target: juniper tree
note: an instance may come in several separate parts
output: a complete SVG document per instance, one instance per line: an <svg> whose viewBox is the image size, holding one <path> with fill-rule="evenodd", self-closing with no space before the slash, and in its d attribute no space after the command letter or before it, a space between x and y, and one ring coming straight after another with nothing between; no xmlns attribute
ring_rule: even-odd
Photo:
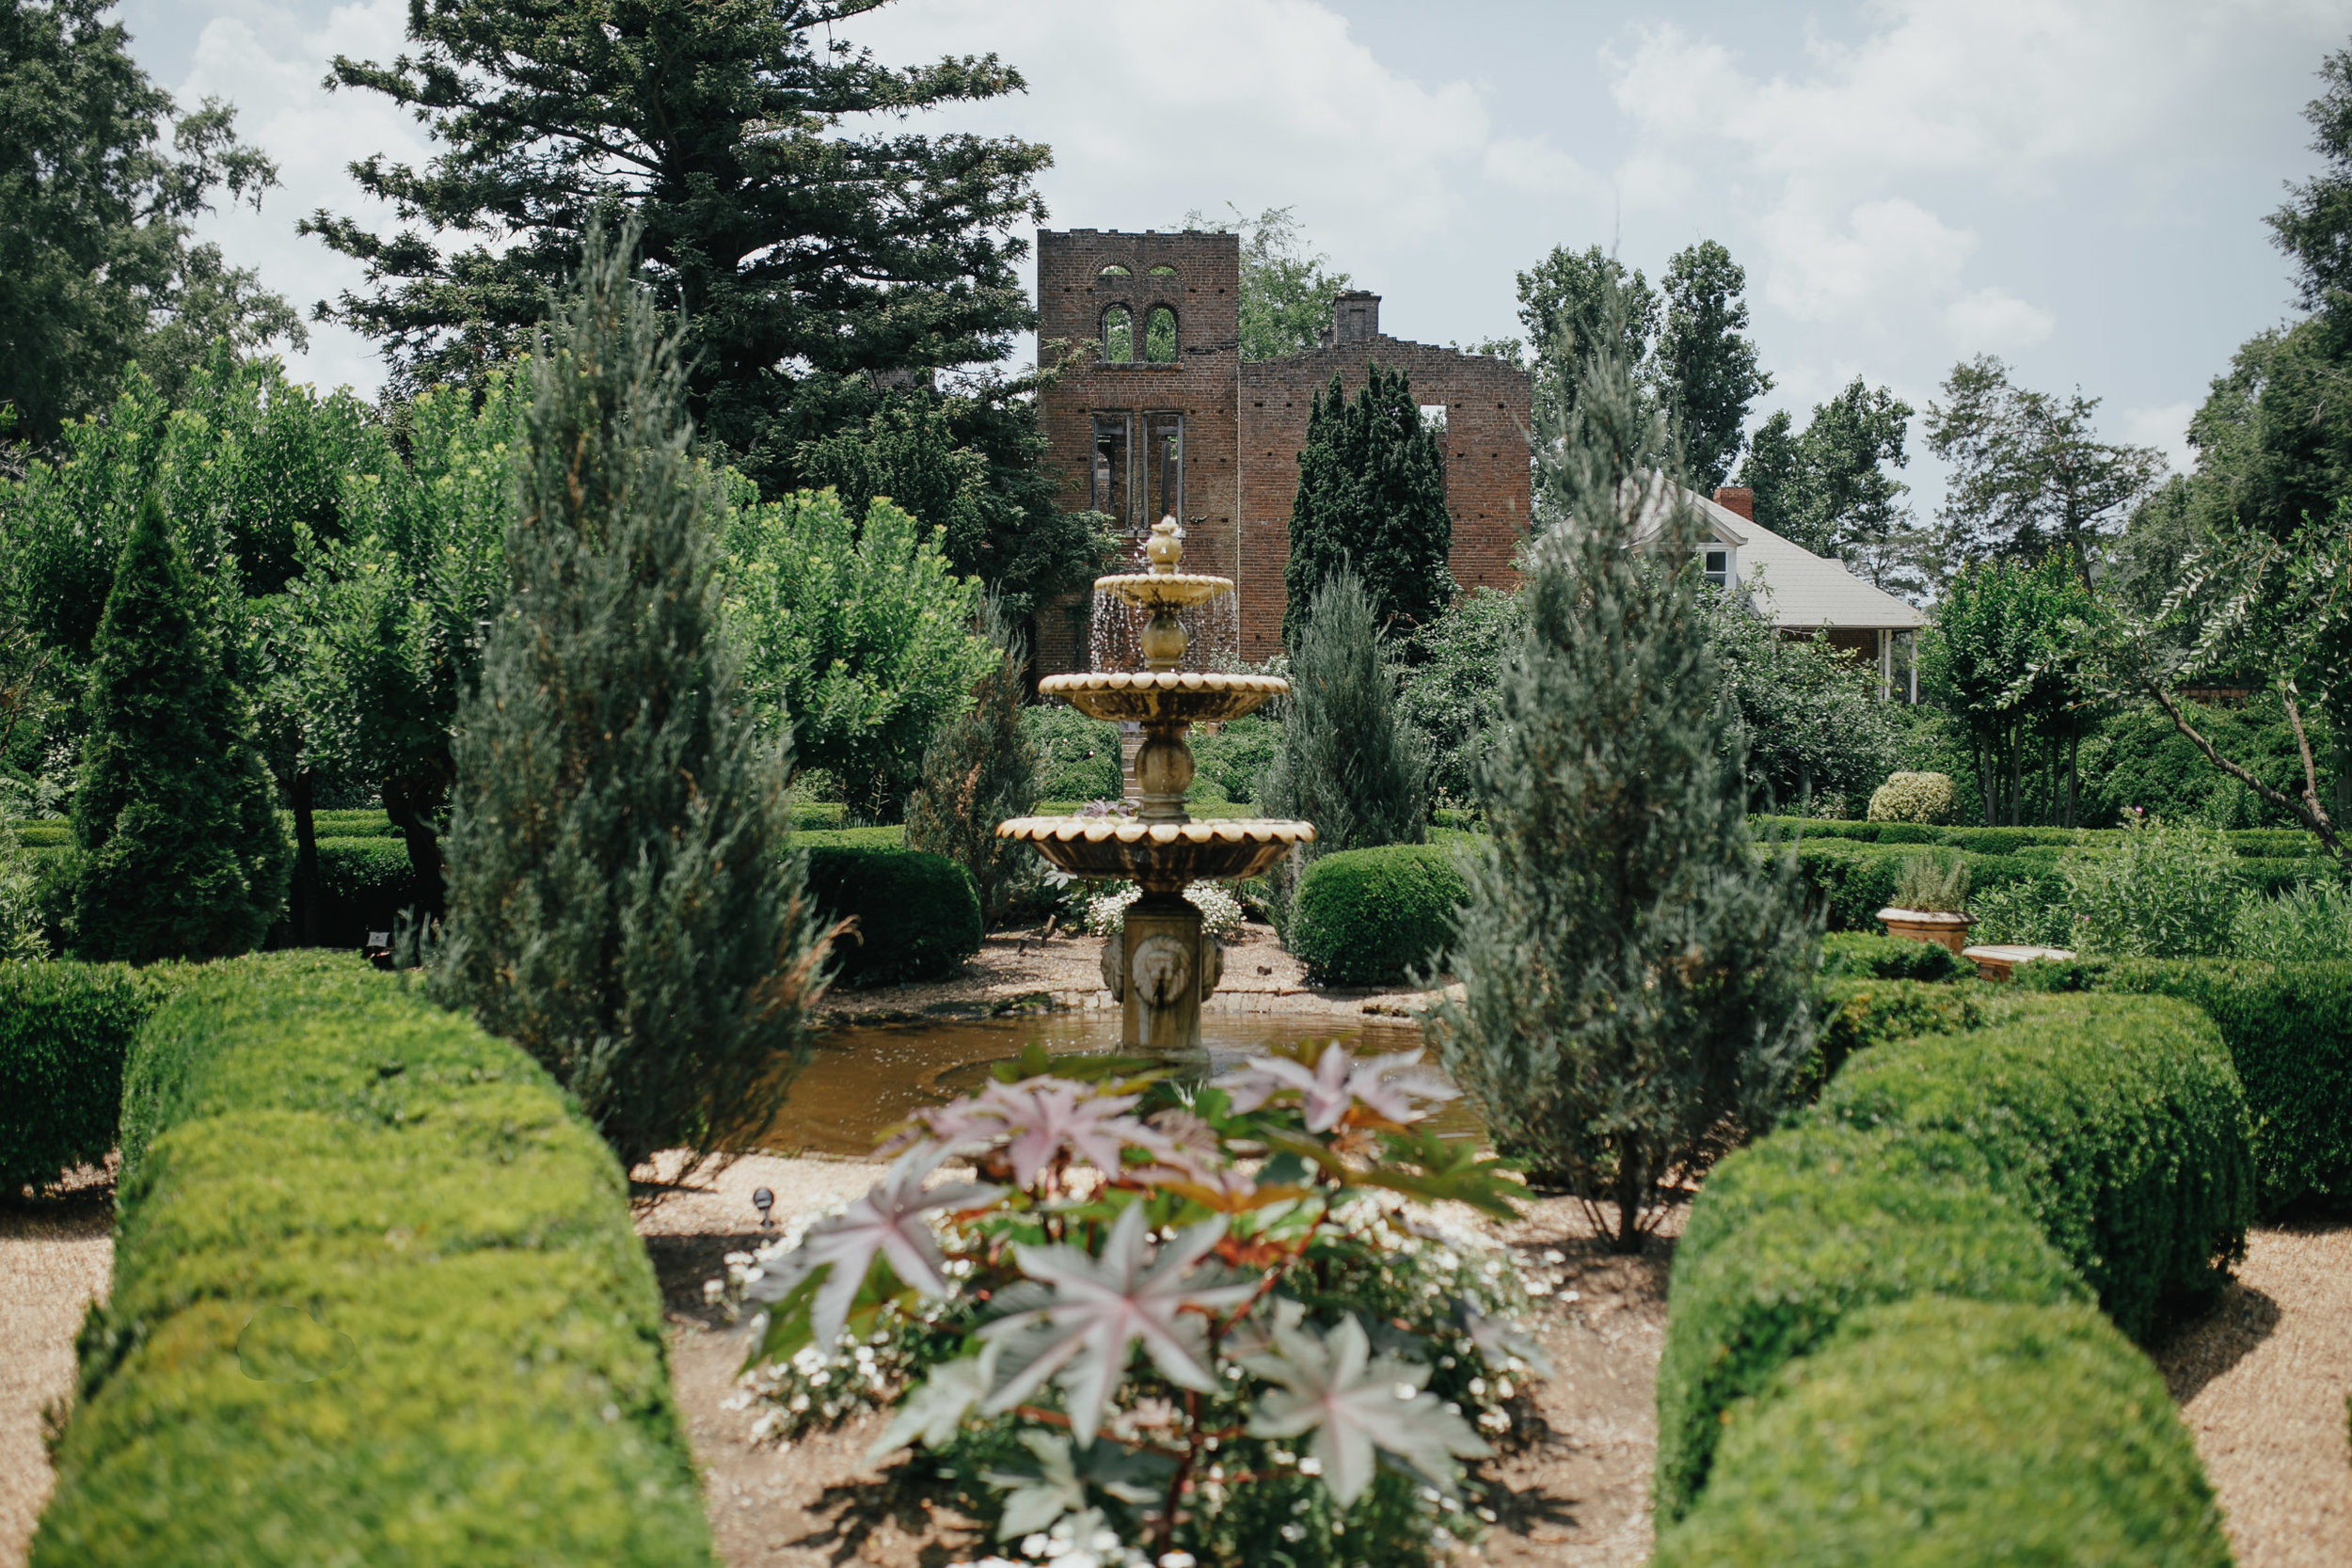
<svg viewBox="0 0 2352 1568"><path fill-rule="evenodd" d="M1453 526L1446 505L1443 451L1436 432L1422 421L1406 373L1373 365L1362 391L1351 404L1339 376L1312 403L1290 524L1283 633L1286 645L1296 647L1317 590L1344 563L1357 572L1379 626L1406 631L1436 620L1457 592L1448 565Z"/></svg>
<svg viewBox="0 0 2352 1568"><path fill-rule="evenodd" d="M1037 802L1037 757L1021 721L1027 651L1025 639L993 599L982 602L982 620L997 654L975 683L972 707L944 724L925 752L922 782L910 797L905 837L910 847L940 853L965 868L973 879L985 919L992 924L1000 919L1017 874L1035 861L1029 847L996 837L999 822L1028 814Z"/></svg>
<svg viewBox="0 0 2352 1568"><path fill-rule="evenodd" d="M1313 594L1311 617L1293 656L1289 675L1291 690L1280 749L1267 772L1260 799L1270 816L1312 821L1317 828L1313 853L1425 841L1429 784L1428 741L1400 712L1396 673L1384 657L1374 606L1361 579L1344 563Z"/></svg>
<svg viewBox="0 0 2352 1568"><path fill-rule="evenodd" d="M805 1053L804 1012L821 986L822 940L813 931L799 862L786 855L785 745L738 709L738 661L723 635L705 477L691 458L676 344L629 275L633 233L610 247L595 239L572 296L534 346L514 522L505 546L510 597L491 630L479 683L459 712L449 858L449 941L434 979L441 994L528 1050L566 1086L627 1164L672 1146L709 1154L743 1149L767 1128Z"/></svg>
<svg viewBox="0 0 2352 1568"><path fill-rule="evenodd" d="M1524 632L1501 682L1498 722L1483 773L1488 826L1465 867L1470 892L1451 965L1466 990L1436 1029L1446 1069L1475 1101L1499 1148L1581 1199L1621 1251L1636 1251L1660 1216L1669 1184L1701 1171L1734 1137L1764 1130L1789 1102L1814 1036L1807 997L1817 942L1788 869L1759 870L1749 837L1739 758L1722 750L1718 673L1698 595L1699 516L1665 479L1677 469L1663 417L1644 407L1613 334L1600 333L1580 361L1573 396L1547 395L1538 409L1538 481L1554 525L1528 550Z"/></svg>
<svg viewBox="0 0 2352 1568"><path fill-rule="evenodd" d="M72 902L77 951L87 958L146 962L166 958L213 958L256 947L284 903L292 856L277 816L275 790L252 741L246 700L223 668L218 636L205 615L205 594L177 544L159 502L150 498L132 526L94 641L83 764L72 815L81 857Z"/></svg>

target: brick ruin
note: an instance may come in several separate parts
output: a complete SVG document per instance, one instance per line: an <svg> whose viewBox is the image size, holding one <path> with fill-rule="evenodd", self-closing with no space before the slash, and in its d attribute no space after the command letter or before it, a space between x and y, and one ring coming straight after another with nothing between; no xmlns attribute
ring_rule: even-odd
<svg viewBox="0 0 2352 1568"><path fill-rule="evenodd" d="M1238 583L1239 656L1255 662L1279 653L1289 521L1311 401L1337 374L1352 397L1362 388L1369 364L1405 372L1426 418L1444 420L1447 503L1453 521L1452 571L1462 588L1516 586L1512 561L1528 520L1531 384L1526 373L1501 360L1391 338L1379 332L1379 295L1359 292L1340 295L1320 348L1271 361L1242 361L1238 344L1239 239L1231 233L1073 230L1038 234L1038 296L1042 343L1092 344L1092 351L1040 396L1048 467L1065 509L1107 512L1136 541L1163 515L1176 515L1185 528L1185 568L1231 577ZM1091 597L1080 594L1048 607L1037 617L1037 673L1087 668Z"/></svg>

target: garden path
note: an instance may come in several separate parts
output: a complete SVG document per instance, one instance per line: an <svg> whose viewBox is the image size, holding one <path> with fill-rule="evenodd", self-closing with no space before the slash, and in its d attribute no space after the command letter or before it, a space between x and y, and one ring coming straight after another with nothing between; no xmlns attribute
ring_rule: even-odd
<svg viewBox="0 0 2352 1568"><path fill-rule="evenodd" d="M111 1276L112 1178L103 1170L87 1169L68 1177L49 1196L0 1206L0 1568L17 1568L24 1562L36 1523L55 1480L43 1439L43 1411L53 1402L71 1396L74 1381L73 1343L88 1300L104 1294Z"/></svg>
<svg viewBox="0 0 2352 1568"><path fill-rule="evenodd" d="M754 1157L639 1209L637 1220L664 1288L672 1376L705 1486L714 1534L728 1568L827 1568L854 1560L889 1568L936 1568L949 1535L924 1516L892 1514L863 1455L882 1424L876 1417L784 1449L750 1437L761 1407L740 1400L734 1379L748 1352L744 1330L705 1303L704 1281L723 1274L723 1253L758 1244L753 1189L765 1184L776 1194L776 1217L857 1196L885 1167L872 1162ZM1482 1227L1518 1253L1522 1271L1547 1287L1531 1324L1554 1364L1555 1376L1535 1386L1534 1440L1497 1466L1513 1502L1485 1544L1485 1561L1518 1568L1636 1568L1647 1559L1651 1536L1647 1492L1655 1448L1654 1378L1663 1333L1671 1237L1634 1259L1609 1255L1572 1201L1545 1200L1510 1227L1496 1227L1457 1209L1447 1219Z"/></svg>
<svg viewBox="0 0 2352 1568"><path fill-rule="evenodd" d="M2336 1568L2352 1561L2352 1446L2347 1443L2347 1395L2352 1393L2352 1225L2331 1222L2257 1227L2235 1280L2215 1309L2183 1327L2155 1354L2220 1498L2239 1568Z"/></svg>

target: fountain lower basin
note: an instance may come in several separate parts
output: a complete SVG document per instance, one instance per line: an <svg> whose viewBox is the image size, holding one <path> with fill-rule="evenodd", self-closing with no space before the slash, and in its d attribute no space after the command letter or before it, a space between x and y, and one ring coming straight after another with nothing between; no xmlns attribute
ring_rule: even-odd
<svg viewBox="0 0 2352 1568"><path fill-rule="evenodd" d="M1028 842L1056 867L1077 878L1131 878L1148 892L1178 893L1196 880L1242 879L1262 874L1295 846L1314 842L1315 829L1307 822L1272 819L1161 822L1112 817L1032 816L1008 820L995 830L1000 838Z"/></svg>

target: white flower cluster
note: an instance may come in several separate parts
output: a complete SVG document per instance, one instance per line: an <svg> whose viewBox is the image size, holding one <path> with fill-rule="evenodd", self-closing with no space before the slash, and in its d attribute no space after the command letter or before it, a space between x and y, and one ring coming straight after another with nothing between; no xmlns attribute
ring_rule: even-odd
<svg viewBox="0 0 2352 1568"><path fill-rule="evenodd" d="M1147 1552L1124 1543L1108 1528L1099 1511L1089 1510L1061 1518L1049 1530L1030 1533L1018 1543L1018 1558L996 1555L950 1564L948 1568L1036 1568L1042 1563L1054 1568L1195 1568L1195 1560L1190 1553L1175 1551L1165 1554L1155 1562Z"/></svg>
<svg viewBox="0 0 2352 1568"><path fill-rule="evenodd" d="M1201 911L1204 932L1220 941L1237 934L1246 918L1240 903L1223 884L1203 880L1194 882L1185 890L1184 897ZM1085 901L1084 927L1090 935L1108 936L1121 927L1126 908L1140 896L1140 889L1132 883L1124 883Z"/></svg>

